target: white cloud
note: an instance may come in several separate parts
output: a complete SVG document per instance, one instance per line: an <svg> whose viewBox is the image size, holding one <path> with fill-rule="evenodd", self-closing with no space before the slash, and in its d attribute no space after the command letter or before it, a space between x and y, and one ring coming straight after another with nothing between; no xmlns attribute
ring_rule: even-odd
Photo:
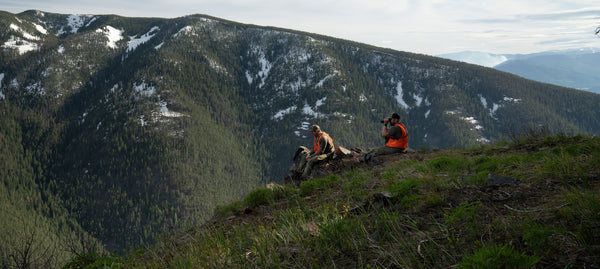
<svg viewBox="0 0 600 269"><path fill-rule="evenodd" d="M393 49L434 55L462 51L480 51L499 54L529 53L547 50L600 46L600 40L592 33L600 22L600 2L588 0L534 0L528 1L512 0L500 1L442 0L420 1L398 0L349 0L345 1L325 0L292 0L286 1L264 0L147 0L122 1L108 0L103 1L77 0L8 0L0 2L0 9L15 13L30 9L67 14L114 14L133 17L156 17L171 18L194 14L205 14L242 23L273 26L317 33Z"/></svg>

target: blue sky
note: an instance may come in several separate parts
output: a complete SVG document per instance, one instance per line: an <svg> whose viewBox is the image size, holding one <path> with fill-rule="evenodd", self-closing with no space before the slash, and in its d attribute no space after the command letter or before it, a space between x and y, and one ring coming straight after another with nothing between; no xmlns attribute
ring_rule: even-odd
<svg viewBox="0 0 600 269"><path fill-rule="evenodd" d="M113 14L131 17L152 17L171 18L194 14L204 14L243 23L286 28L321 34L397 50L433 55L464 51L478 51L502 54L511 54L590 47L600 47L600 38L594 35L595 28L600 26L600 1L576 0L494 0L367 0L204 0L129 0L0 0L0 10L17 13L30 9L67 14Z"/></svg>

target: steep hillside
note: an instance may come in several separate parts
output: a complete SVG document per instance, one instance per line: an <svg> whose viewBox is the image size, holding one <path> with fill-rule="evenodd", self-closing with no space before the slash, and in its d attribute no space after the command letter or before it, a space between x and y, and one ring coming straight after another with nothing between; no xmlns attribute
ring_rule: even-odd
<svg viewBox="0 0 600 269"><path fill-rule="evenodd" d="M600 164L600 139L593 137L546 136L541 133L531 133L512 142L459 150L426 151L381 157L372 163L356 165L351 169L341 169L328 176L304 182L298 185L274 186L254 190L245 199L220 208L214 217L204 225L165 238L152 248L128 257L107 257L90 264L107 264L117 267L172 268L272 268L447 268L595 268L600 266L600 215Z"/></svg>
<svg viewBox="0 0 600 269"><path fill-rule="evenodd" d="M491 69L415 54L388 50L314 34L242 24L202 15L195 15L172 19L148 18L128 18L110 15L71 15L29 11L19 14L0 12L0 108L3 114L2 136L3 156L7 161L1 164L3 191L9 199L5 208L18 209L19 215L34 216L44 222L58 221L53 233L59 234L79 227L100 239L108 251L121 252L151 243L161 234L206 221L216 206L242 197L251 190L270 181L281 181L292 153L298 145L312 143L306 128L311 124L319 124L334 138L336 145L368 147L380 145L379 120L393 112L398 112L409 129L409 145L413 148L444 148L483 144L505 138L527 127L541 125L554 132L592 134L600 131L599 95L534 82Z"/></svg>

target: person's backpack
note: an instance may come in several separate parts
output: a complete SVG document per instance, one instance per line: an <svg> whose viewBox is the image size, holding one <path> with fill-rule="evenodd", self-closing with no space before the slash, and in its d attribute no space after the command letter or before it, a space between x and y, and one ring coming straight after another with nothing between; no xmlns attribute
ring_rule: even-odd
<svg viewBox="0 0 600 269"><path fill-rule="evenodd" d="M293 173L297 172L297 170L300 164L300 161L308 155L310 151L307 147L301 146L299 146L295 153L293 157L293 161L289 169L289 172Z"/></svg>

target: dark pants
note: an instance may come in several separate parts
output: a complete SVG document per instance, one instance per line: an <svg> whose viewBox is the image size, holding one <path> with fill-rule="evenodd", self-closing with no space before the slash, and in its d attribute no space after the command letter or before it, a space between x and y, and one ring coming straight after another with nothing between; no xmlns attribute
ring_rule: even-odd
<svg viewBox="0 0 600 269"><path fill-rule="evenodd" d="M362 154L359 158L360 161L368 162L369 161L374 157L382 155L386 155L405 152L404 151L406 150L403 148L396 148L384 146L382 147L376 148L367 152L367 153Z"/></svg>
<svg viewBox="0 0 600 269"><path fill-rule="evenodd" d="M313 166L315 164L324 160L327 158L328 154L319 154L321 155L317 155L311 156L307 161L305 156L301 156L303 157L298 168L298 172L302 172L302 176L304 177L308 177L309 176Z"/></svg>

